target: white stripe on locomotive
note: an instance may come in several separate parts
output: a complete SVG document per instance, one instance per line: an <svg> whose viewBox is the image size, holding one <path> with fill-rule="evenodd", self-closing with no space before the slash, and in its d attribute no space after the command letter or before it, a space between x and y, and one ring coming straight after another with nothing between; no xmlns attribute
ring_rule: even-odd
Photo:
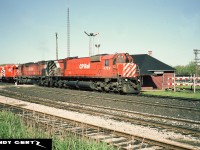
<svg viewBox="0 0 200 150"><path fill-rule="evenodd" d="M129 74L128 72L127 77L133 77L131 76L133 72L136 72L134 71L136 67L134 66L136 65L131 65L130 69L131 67L131 71L129 71Z"/></svg>
<svg viewBox="0 0 200 150"><path fill-rule="evenodd" d="M136 70L136 64L130 63L126 63L128 64L123 64L123 77L131 77L135 74Z"/></svg>

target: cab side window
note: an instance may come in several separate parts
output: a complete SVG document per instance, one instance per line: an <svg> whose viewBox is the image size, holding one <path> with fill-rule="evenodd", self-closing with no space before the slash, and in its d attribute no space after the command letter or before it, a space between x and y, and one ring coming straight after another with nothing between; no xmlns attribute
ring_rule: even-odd
<svg viewBox="0 0 200 150"><path fill-rule="evenodd" d="M105 60L105 66L109 66L109 60Z"/></svg>
<svg viewBox="0 0 200 150"><path fill-rule="evenodd" d="M113 65L116 65L116 58L114 58L113 63Z"/></svg>
<svg viewBox="0 0 200 150"><path fill-rule="evenodd" d="M125 61L127 63L129 63L129 59L127 54L126 56Z"/></svg>
<svg viewBox="0 0 200 150"><path fill-rule="evenodd" d="M133 59L131 57L130 62L131 63L133 63Z"/></svg>

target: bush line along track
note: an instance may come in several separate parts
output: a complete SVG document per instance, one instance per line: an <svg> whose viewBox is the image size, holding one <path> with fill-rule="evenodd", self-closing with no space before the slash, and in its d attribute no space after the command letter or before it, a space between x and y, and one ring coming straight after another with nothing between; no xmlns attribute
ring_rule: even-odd
<svg viewBox="0 0 200 150"><path fill-rule="evenodd" d="M161 141L148 138L144 138L140 136L117 131L116 130L112 130L93 125L88 124L84 124L86 123L67 119L62 117L56 116L25 108L23 108L19 105L11 106L6 104L2 104L1 106L1 110L6 108L8 106L9 110L14 112L20 114L20 116L29 121L36 121L38 125L39 124L43 124L47 128L53 128L53 132L59 134L59 132L62 133L67 131L70 132L83 136L105 142L121 148L122 149L131 149L137 147L141 149L144 148L151 148L158 149L165 148L170 149L185 150L194 149L194 147L174 142L169 142L168 140L164 141Z"/></svg>
<svg viewBox="0 0 200 150"><path fill-rule="evenodd" d="M182 119L171 118L155 115L153 115L131 111L113 108L94 105L79 103L73 102L57 101L50 99L33 96L29 96L16 92L4 90L0 90L0 93L5 96L21 99L27 101L45 105L62 109L72 110L73 111L84 113L95 115L106 116L118 120L127 121L134 124L137 124L156 127L156 128L160 127L165 129L177 131L186 134L190 134L194 136L200 136L200 122L198 121L194 121ZM74 96L78 96L77 94ZM82 98L82 95L78 95L81 96Z"/></svg>

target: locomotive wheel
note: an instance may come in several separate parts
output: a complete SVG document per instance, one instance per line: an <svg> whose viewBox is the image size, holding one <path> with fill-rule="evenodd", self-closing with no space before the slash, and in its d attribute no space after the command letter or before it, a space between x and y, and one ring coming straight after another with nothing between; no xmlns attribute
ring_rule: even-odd
<svg viewBox="0 0 200 150"><path fill-rule="evenodd" d="M40 80L39 83L40 86L44 86L44 84L42 80Z"/></svg>
<svg viewBox="0 0 200 150"><path fill-rule="evenodd" d="M50 79L49 84L50 87L54 87L54 83L53 79Z"/></svg>
<svg viewBox="0 0 200 150"><path fill-rule="evenodd" d="M110 92L110 84L105 83L104 87L104 91L107 93Z"/></svg>
<svg viewBox="0 0 200 150"><path fill-rule="evenodd" d="M63 88L63 83L60 79L58 82L58 86L59 88Z"/></svg>

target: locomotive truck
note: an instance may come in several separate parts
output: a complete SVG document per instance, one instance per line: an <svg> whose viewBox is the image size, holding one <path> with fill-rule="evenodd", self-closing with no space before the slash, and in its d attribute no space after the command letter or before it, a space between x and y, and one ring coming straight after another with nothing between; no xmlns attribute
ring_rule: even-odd
<svg viewBox="0 0 200 150"><path fill-rule="evenodd" d="M59 87L84 89L102 91L108 92L113 91L111 92L128 93L126 94L135 93L139 93L141 88L139 76L139 70L138 66L134 62L133 58L127 53L118 53L114 54L104 54L96 55L89 57L84 57L80 58L76 57L70 57L63 59L46 61L42 61L34 63L19 64L17 67L13 67L13 79L16 83L21 84L28 84L26 83L37 84L42 86L55 87Z"/></svg>

